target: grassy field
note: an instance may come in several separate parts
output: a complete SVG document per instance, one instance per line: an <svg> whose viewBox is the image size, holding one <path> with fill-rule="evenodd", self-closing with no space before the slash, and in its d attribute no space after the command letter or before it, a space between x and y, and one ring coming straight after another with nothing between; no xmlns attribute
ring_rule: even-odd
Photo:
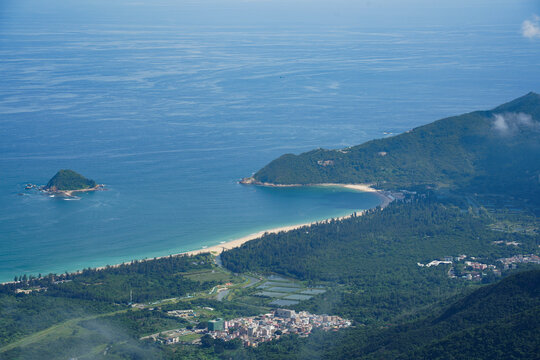
<svg viewBox="0 0 540 360"><path fill-rule="evenodd" d="M214 268L214 269L202 271L182 273L182 275L190 279L190 280L202 282L209 281L216 281L222 283L231 282L235 281L235 277L231 275L231 273L221 268Z"/></svg>
<svg viewBox="0 0 540 360"><path fill-rule="evenodd" d="M127 310L120 310L114 312L85 317L76 318L66 321L25 337L19 340L0 348L0 354L14 348L27 346L45 339L53 339L51 338L73 335L74 333L85 332L87 330L77 325L82 321L96 319L98 318L127 312Z"/></svg>
<svg viewBox="0 0 540 360"><path fill-rule="evenodd" d="M197 334L186 334L188 335L181 336L179 339L180 342L191 342L195 340L200 338L203 335Z"/></svg>
<svg viewBox="0 0 540 360"><path fill-rule="evenodd" d="M253 296L253 293L264 291L264 286L282 286L296 293L307 289L303 284L280 278L268 281L270 277L257 275L245 276L237 276L225 269L216 266L209 269L186 272L180 274L192 280L202 282L213 281L217 284L210 290L199 291L183 297L162 299L150 302L136 304L136 307L89 316L78 316L24 337L0 348L0 358L14 359L29 356L34 359L43 348L53 352L44 354L45 358L69 358L74 354L81 358L92 358L111 351L111 342L128 346L138 346L139 338L151 334L196 325L217 317L229 318L236 315L229 305L218 306L215 310L208 307L214 308L218 304L201 305L196 302L208 300L215 301L220 289L227 289L228 293L221 301L228 303L231 301L236 305L251 309L253 313L264 313L270 310L267 303L273 299ZM172 324L166 314L168 310L192 308L196 314L184 323ZM181 337L180 341L189 343L201 336L190 334ZM50 344L62 349L56 354Z"/></svg>

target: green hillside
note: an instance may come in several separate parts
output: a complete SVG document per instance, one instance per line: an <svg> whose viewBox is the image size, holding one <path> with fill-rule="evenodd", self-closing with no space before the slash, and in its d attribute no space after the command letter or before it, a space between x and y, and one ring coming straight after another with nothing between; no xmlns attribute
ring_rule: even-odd
<svg viewBox="0 0 540 360"><path fill-rule="evenodd" d="M499 192L503 190L511 195L532 198L540 198L540 95L531 93L489 111L479 111L440 120L393 137L370 141L360 145L339 150L318 149L298 155L286 154L268 164L253 176L254 180L261 183L286 184L343 183L372 183L381 188L448 187L466 189L477 192Z"/></svg>
<svg viewBox="0 0 540 360"><path fill-rule="evenodd" d="M504 279L498 283L481 288L455 302L440 313L431 314L422 320L385 330L374 336L367 346L358 349L357 344L344 342L343 347L334 350L343 353L349 347L355 349L361 358L371 359L384 358L419 359L528 359L537 358L540 345L538 338L540 331L540 269L516 274Z"/></svg>
<svg viewBox="0 0 540 360"><path fill-rule="evenodd" d="M467 281L448 278L448 265L427 268L416 265L449 256L466 255L476 257L481 262L499 264L496 259L526 253L537 253L540 236L496 231L491 230L490 224L497 221L494 216L486 212L476 214L449 203L441 203L431 196L391 204L383 210L373 210L362 216L320 224L283 233L269 234L220 255L224 265L233 272L272 272L310 282L319 283L339 284L335 291L322 296L312 303L312 310L339 314L366 324L389 321L399 315L423 305L430 304L455 292L468 285ZM498 241L515 241L521 244L518 248L498 245ZM492 281L489 274L482 281Z"/></svg>
<svg viewBox="0 0 540 360"><path fill-rule="evenodd" d="M431 359L538 359L539 348L538 335L540 328L540 269L512 275L493 285L489 285L472 292L468 296L459 295L452 303L423 311L421 320L382 328L377 328L360 326L347 331L330 334L316 333L308 338L284 337L275 342L263 344L249 351L247 355L235 358L264 360L277 359L283 360L318 359L324 360L345 359L363 359L367 360L382 359Z"/></svg>
<svg viewBox="0 0 540 360"><path fill-rule="evenodd" d="M91 188L95 187L97 185L94 180L88 179L83 176L72 170L67 169L58 171L54 177L50 179L46 186L46 190L58 190L62 191L67 190L79 190Z"/></svg>

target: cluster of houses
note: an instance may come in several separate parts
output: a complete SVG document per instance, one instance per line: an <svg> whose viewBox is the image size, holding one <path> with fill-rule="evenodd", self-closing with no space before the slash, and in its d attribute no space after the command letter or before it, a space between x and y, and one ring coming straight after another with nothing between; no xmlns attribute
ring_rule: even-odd
<svg viewBox="0 0 540 360"><path fill-rule="evenodd" d="M169 311L168 310L167 315L181 318L185 319L189 319L194 317L197 315L194 310L190 309L186 310L175 310Z"/></svg>
<svg viewBox="0 0 540 360"><path fill-rule="evenodd" d="M213 338L227 341L240 338L245 346L257 346L259 343L269 341L278 338L283 334L295 334L305 337L309 335L314 328L319 328L325 331L334 331L351 326L351 321L343 319L338 316L320 315L310 314L309 312L303 311L297 313L293 310L283 309L278 309L273 312L255 317L249 317L233 319L228 321L217 319L209 322L208 332Z"/></svg>
<svg viewBox="0 0 540 360"><path fill-rule="evenodd" d="M501 262L503 266L499 266L492 264L487 264L476 261L476 258L470 257L471 260L463 261L468 257L465 255L460 255L456 257L447 256L442 259L444 260L433 260L426 264L418 263L416 264L420 267L428 267L437 266L441 264L447 264L451 265L447 275L452 278L460 277L467 280L479 281L485 276L491 273L496 276L501 276L501 271L517 268L517 264L524 263L531 263L540 264L540 257L533 254L528 255L517 255L506 258L497 259L497 262Z"/></svg>
<svg viewBox="0 0 540 360"><path fill-rule="evenodd" d="M150 338L156 341L166 344L186 343L193 344L200 344L200 338L192 338L187 342L180 340L188 335L209 335L215 339L221 339L225 341L240 339L244 346L256 346L260 343L276 339L285 334L296 334L306 338L316 327L326 331L334 331L351 326L351 321L343 319L339 316L315 315L305 311L297 312L287 309L278 309L274 312L254 317L248 317L238 318L226 321L220 318L209 321L206 329L179 329L147 336L141 339ZM193 310L175 310L176 313L170 315L186 318L193 317Z"/></svg>
<svg viewBox="0 0 540 360"><path fill-rule="evenodd" d="M420 267L428 267L437 266L441 264L453 264L454 261L461 261L466 258L467 258L467 255L460 255L456 257L455 258L451 256L446 256L441 260L432 260L431 262L424 264L418 262L417 265Z"/></svg>
<svg viewBox="0 0 540 360"><path fill-rule="evenodd" d="M530 255L516 255L511 257L498 259L497 261L501 262L503 264L504 268L505 269L507 269L511 266L520 263L531 263L540 264L540 257L536 255L532 254L528 254Z"/></svg>

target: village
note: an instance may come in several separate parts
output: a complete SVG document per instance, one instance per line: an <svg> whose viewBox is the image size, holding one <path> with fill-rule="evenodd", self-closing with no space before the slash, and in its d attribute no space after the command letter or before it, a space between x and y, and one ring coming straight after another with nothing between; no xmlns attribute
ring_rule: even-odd
<svg viewBox="0 0 540 360"><path fill-rule="evenodd" d="M304 311L297 312L287 309L277 309L272 312L258 316L237 318L229 320L224 320L220 318L208 321L207 327L202 329L179 329L152 335L145 338L166 344L186 343L195 344L201 344L201 337L205 335L225 341L239 339L244 346L256 347L258 344L276 339L285 334L295 334L302 337L307 337L316 328L326 331L337 331L351 326L351 321L343 319L339 316L317 315ZM176 313L180 317L189 317L193 313L190 309ZM181 339L191 339L187 341Z"/></svg>
<svg viewBox="0 0 540 360"><path fill-rule="evenodd" d="M448 272L448 276L451 278L460 278L471 281L479 281L483 278L491 275L493 276L500 277L503 271L507 271L513 269L517 269L519 264L540 264L540 256L533 254L521 255L517 255L510 257L497 259L495 264L488 264L480 261L474 256L469 257L465 254L454 257L450 256L446 256L441 260L433 260L425 264L417 262L418 267L427 267L427 268L444 264L450 265Z"/></svg>

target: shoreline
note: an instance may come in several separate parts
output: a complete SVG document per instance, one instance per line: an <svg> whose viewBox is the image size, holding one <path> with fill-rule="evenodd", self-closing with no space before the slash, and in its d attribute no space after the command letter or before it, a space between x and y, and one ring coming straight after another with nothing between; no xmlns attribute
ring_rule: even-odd
<svg viewBox="0 0 540 360"><path fill-rule="evenodd" d="M287 232L299 229L304 227L308 228L314 225L328 222L334 220L343 220L352 217L353 215L358 216L362 216L365 210L363 210L335 218L330 218L317 221L280 227L264 230L236 239L217 245L176 254L172 254L172 256L192 255L196 255L204 253L218 254L223 251L230 250L243 245L244 243L261 238L267 234L276 234L282 232Z"/></svg>
<svg viewBox="0 0 540 360"><path fill-rule="evenodd" d="M172 254L172 256L191 255L195 255L203 253L218 253L238 247L249 241L258 239L262 237L266 234L275 234L281 232L286 232L299 229L305 227L310 227L315 224L328 222L334 220L342 220L347 219L353 216L362 216L366 210L360 210L349 214L335 218L329 218L317 221L274 228L269 229L250 234L243 237L220 244L199 249L176 254ZM379 206L383 209L391 203L394 199L380 190L372 188L370 184L346 184L324 183L323 184L295 185L255 184L259 186L282 187L310 186L335 187L340 187L362 192L369 192L374 193L383 201Z"/></svg>
<svg viewBox="0 0 540 360"><path fill-rule="evenodd" d="M366 210L353 211L353 213L334 218L329 218L321 220L304 223L278 227L264 230L222 243L198 249L177 253L140 260L138 261L150 261L156 259L162 259L171 256L190 256L207 253L217 255L226 250L230 250L240 246L249 241L258 239L262 237L266 234L275 234L281 232L286 232L299 229L305 227L309 227L316 224L328 222L334 220L342 220L347 219L353 216L362 216ZM377 206L383 209L395 199L385 192L371 187L371 184L346 184L324 183L322 184L295 185L256 184L258 186L281 187L306 186L339 187L362 192L369 192L374 193L383 201ZM131 261L113 265L109 265L93 268L97 270L102 270L108 267L117 267L123 265L130 264Z"/></svg>
<svg viewBox="0 0 540 360"><path fill-rule="evenodd" d="M219 255L222 251L229 250L242 246L246 242L258 239L262 237L266 234L273 234L295 230L305 227L309 227L316 224L328 222L334 220L342 220L350 218L353 216L362 216L367 210L359 210L343 216L304 223L278 227L264 230L222 243L198 249L156 257L141 259L137 261L150 261L164 258L182 256L190 256L207 253L214 255ZM338 187L350 189L357 191L374 193L383 201L377 206L383 209L395 199L388 192L372 188L370 184L343 184L326 183L322 184L292 185L256 184L258 186L281 187L303 186ZM111 265L107 265L91 268L98 271L108 268L114 268L131 264L133 260ZM100 190L98 189L104 185L99 185L94 188L82 190L74 190L83 192ZM77 270L68 273L74 275L82 273L83 270ZM12 284L16 282L11 281L0 283L1 285ZM64 274L57 274L61 276Z"/></svg>
<svg viewBox="0 0 540 360"><path fill-rule="evenodd" d="M44 185L39 186L34 184L29 183L25 185L25 190L34 190L38 191L43 194L46 194L54 196L70 198L77 196L73 194L88 192L99 191L103 191L108 190L105 188L106 184L96 184L94 187L82 189L68 190L59 190L54 187L52 188L48 188ZM24 193L19 193L20 196Z"/></svg>
<svg viewBox="0 0 540 360"><path fill-rule="evenodd" d="M66 197L74 197L76 193L80 193L96 191L101 191L105 190L105 185L103 184L98 184L94 187L85 189L69 190L46 190L49 194Z"/></svg>

